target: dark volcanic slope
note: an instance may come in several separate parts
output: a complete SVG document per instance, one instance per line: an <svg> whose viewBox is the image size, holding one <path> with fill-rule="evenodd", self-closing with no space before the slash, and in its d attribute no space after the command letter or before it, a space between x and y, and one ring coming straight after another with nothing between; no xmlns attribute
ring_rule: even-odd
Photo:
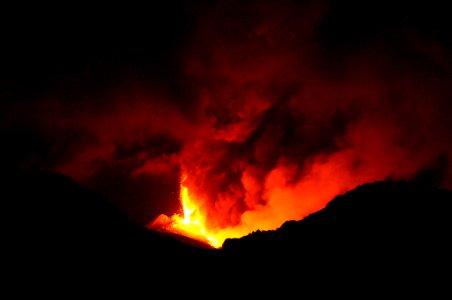
<svg viewBox="0 0 452 300"><path fill-rule="evenodd" d="M38 172L29 174L11 174L3 179L5 192L2 201L2 218L6 222L4 240L6 252L3 256L15 262L11 272L43 279L40 272L45 269L58 278L81 273L84 279L110 278L124 280L138 276L147 280L146 287L151 281L154 288L163 288L162 284L170 280L175 283L214 280L218 287L230 286L232 281L245 283L249 280L304 279L325 281L331 278L333 282L362 280L381 284L380 279L397 282L401 279L413 281L433 279L437 282L449 282L451 245L449 245L452 220L450 216L452 205L452 192L406 182L379 182L366 184L334 199L322 210L298 221L288 221L278 230L262 232L258 231L240 239L227 240L221 250L211 250L194 247L177 239L148 230L128 219L126 215L97 193L81 187L67 177L54 174Z"/></svg>
<svg viewBox="0 0 452 300"><path fill-rule="evenodd" d="M316 251L335 252L339 250L350 251L361 247L368 252L377 247L381 250L385 249L389 251L409 247L416 247L411 252L416 252L418 247L424 246L435 247L447 243L450 237L452 225L452 192L445 189L439 189L408 182L386 182L382 181L363 185L343 195L336 197L322 210L312 214L300 221L289 221L284 224L278 230L265 232L256 232L238 240L227 240L223 247L225 251L246 253L260 247L261 251Z"/></svg>
<svg viewBox="0 0 452 300"><path fill-rule="evenodd" d="M9 255L13 255L18 260L14 268L21 266L27 271L44 269L63 274L68 274L82 270L87 275L100 273L104 275L117 272L147 272L152 269L169 268L191 261L193 257L206 256L203 249L193 247L178 241L172 237L153 232L130 220L127 215L98 193L82 187L66 176L44 172L14 173L3 179L4 185L4 193L2 201L2 216L6 224L6 238L5 245Z"/></svg>
<svg viewBox="0 0 452 300"><path fill-rule="evenodd" d="M277 230L262 232L258 231L240 239L226 240L223 246L224 261L229 269L253 270L242 277L245 281L250 273L261 282L276 280L276 290L282 290L286 287L302 296L304 290L326 291L328 295L345 291L346 295L364 297L380 294L396 296L419 295L423 294L429 297L450 294L452 246L450 242L452 226L452 191L439 189L408 182L376 182L360 186L353 190L332 200L324 209L298 221L288 221ZM286 282L296 281L291 285Z"/></svg>

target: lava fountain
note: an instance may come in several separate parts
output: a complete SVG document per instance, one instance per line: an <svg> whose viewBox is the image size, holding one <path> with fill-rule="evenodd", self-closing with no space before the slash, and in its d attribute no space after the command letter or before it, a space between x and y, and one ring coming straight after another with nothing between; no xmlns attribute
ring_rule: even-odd
<svg viewBox="0 0 452 300"><path fill-rule="evenodd" d="M180 188L179 195L182 209L182 213L176 213L169 217L163 214L159 215L155 220L148 225L148 228L159 231L166 232L188 237L190 238L207 244L214 248L220 248L227 237L225 234L217 231L215 232L207 228L206 223L206 212L199 206L200 200L197 201L197 196L191 193L187 184L187 174L182 174L180 182Z"/></svg>

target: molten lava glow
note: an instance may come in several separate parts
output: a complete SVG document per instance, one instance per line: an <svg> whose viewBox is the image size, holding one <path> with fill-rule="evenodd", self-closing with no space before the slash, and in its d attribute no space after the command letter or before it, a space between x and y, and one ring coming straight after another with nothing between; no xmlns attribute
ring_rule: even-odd
<svg viewBox="0 0 452 300"><path fill-rule="evenodd" d="M189 177L186 172L181 178L180 189L181 213L169 217L162 214L149 224L148 228L162 232L171 233L207 244L214 248L221 248L225 240L229 238L240 238L253 232L258 231L275 230L288 220L300 220L308 215L321 209L334 197L366 182L372 181L373 177L362 176L358 177L352 172L347 171L349 165L347 151L343 154L332 156L328 160L320 159L311 165L309 172L295 184L290 180L297 169L283 164L275 167L264 180L265 192L261 197L264 202L251 205L242 210L234 210L222 193L210 194L211 199L202 194L202 189L195 186L197 177ZM251 191L251 182L244 185ZM232 203L238 201L233 194ZM210 183L214 182L214 178L210 178ZM210 205L215 201L215 206ZM205 190L210 187L204 186Z"/></svg>
<svg viewBox="0 0 452 300"><path fill-rule="evenodd" d="M180 185L180 199L183 211L182 214L175 214L169 218L164 215L160 215L155 221L150 224L150 228L185 236L208 244L214 248L220 248L223 242L227 238L219 234L215 234L207 229L205 213L198 205L199 201L194 201L186 184L186 180L187 176L183 174Z"/></svg>

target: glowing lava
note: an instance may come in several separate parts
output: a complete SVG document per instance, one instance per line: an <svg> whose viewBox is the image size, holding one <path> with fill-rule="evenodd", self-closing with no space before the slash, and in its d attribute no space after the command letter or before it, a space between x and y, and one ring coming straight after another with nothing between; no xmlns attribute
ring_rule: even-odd
<svg viewBox="0 0 452 300"><path fill-rule="evenodd" d="M163 214L156 218L148 227L156 230L168 232L188 237L208 244L214 248L220 248L226 237L222 237L220 233L214 233L208 230L206 226L206 214L198 205L199 201L194 201L193 196L186 185L187 176L183 174L180 185L180 199L182 207L182 214L177 214L177 213L170 217Z"/></svg>

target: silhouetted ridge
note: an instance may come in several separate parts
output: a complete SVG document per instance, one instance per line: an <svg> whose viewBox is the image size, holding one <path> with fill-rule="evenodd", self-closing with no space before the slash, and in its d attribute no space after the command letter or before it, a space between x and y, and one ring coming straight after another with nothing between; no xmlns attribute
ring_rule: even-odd
<svg viewBox="0 0 452 300"><path fill-rule="evenodd" d="M363 184L348 193L336 197L323 209L308 216L302 220L285 222L279 229L270 231L258 231L240 239L232 239L226 240L222 249L233 254L248 255L267 255L271 254L296 255L296 253L308 253L323 257L333 256L340 252L346 255L353 253L358 249L364 250L368 252L381 250L388 251L406 250L411 247L417 247L409 250L413 253L425 251L423 245L436 250L427 250L431 252L450 248L446 245L450 236L452 225L452 192L445 189L440 189L407 182L382 182Z"/></svg>
<svg viewBox="0 0 452 300"><path fill-rule="evenodd" d="M259 293L285 286L288 281L295 279L306 288L316 283L366 285L368 289L389 289L403 281L416 286L434 282L435 289L447 286L450 268L452 248L449 244L452 222L452 191L406 182L378 182L365 184L335 198L323 209L300 220L288 221L276 230L255 232L239 239L228 239L220 250L202 249L173 236L149 230L127 218L126 214L95 192L82 187L67 177L56 174L37 172L8 174L4 179L6 195L2 202L2 216L8 227L5 245L7 259L14 256L14 268L10 271L31 276L33 282L37 279L67 284L72 288L86 288L77 278L90 279L95 282L107 279L108 288L115 284L134 283L142 290L152 287L153 291L168 291L167 285L183 283L201 289L205 286L233 291L249 290L256 292L248 282L266 283L266 288Z"/></svg>
<svg viewBox="0 0 452 300"><path fill-rule="evenodd" d="M202 249L193 247L170 236L151 231L128 218L126 214L98 193L80 186L70 178L62 175L44 172L11 173L5 180L6 194L2 202L3 208L2 213L7 225L7 243L10 255L19 256L18 264L33 270L51 269L62 274L71 274L82 270L85 276L95 276L100 273L104 276L123 276L117 272L125 274L147 272L158 268L162 274L177 266L199 260L197 256L204 255Z"/></svg>
<svg viewBox="0 0 452 300"><path fill-rule="evenodd" d="M449 292L452 247L450 241L452 222L451 214L452 202L452 191L406 182L382 182L363 184L348 193L337 196L323 209L301 220L287 221L277 230L255 232L239 239L227 239L223 246L224 269L233 271L238 269L251 270L255 280L262 282L274 280L275 284L268 288L285 291L288 282L298 282L287 289L295 292L301 289L305 291L313 289L315 293L334 290L334 294L343 293L362 297L362 293L401 295L442 295ZM247 281L250 273L239 273L240 280Z"/></svg>

